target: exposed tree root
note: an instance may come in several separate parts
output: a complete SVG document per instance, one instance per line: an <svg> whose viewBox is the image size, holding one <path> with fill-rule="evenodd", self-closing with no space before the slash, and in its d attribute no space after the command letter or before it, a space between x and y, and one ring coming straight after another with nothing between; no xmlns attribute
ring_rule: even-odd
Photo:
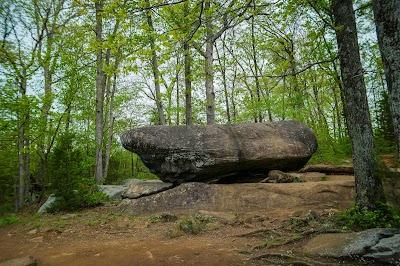
<svg viewBox="0 0 400 266"><path fill-rule="evenodd" d="M261 260L276 264L277 262L278 261L271 259L274 258L282 260L278 263L281 264L294 265L315 266L315 265L322 266L332 266L336 264L322 262L318 261L308 258L304 258L286 254L278 253L263 253L265 254L258 255L250 258L250 259L255 260Z"/></svg>

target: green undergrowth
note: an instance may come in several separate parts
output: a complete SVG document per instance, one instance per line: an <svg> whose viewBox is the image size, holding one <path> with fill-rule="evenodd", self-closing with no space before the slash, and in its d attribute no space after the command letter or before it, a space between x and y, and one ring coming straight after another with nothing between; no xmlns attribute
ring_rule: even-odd
<svg viewBox="0 0 400 266"><path fill-rule="evenodd" d="M5 216L1 218L0 219L0 228L1 228L14 224L20 223L22 219L19 217L15 215L7 215L9 216Z"/></svg>
<svg viewBox="0 0 400 266"><path fill-rule="evenodd" d="M390 206L386 204L380 204L379 209L372 211L363 210L357 205L356 205L342 212L338 216L339 222L343 227L344 229L363 230L373 228L400 228L400 208L395 208Z"/></svg>
<svg viewBox="0 0 400 266"><path fill-rule="evenodd" d="M196 213L176 221L171 229L167 230L165 234L166 237L171 238L178 237L184 235L196 235L200 233L206 229L207 224L208 224L217 220L213 217L208 215L204 215L199 213Z"/></svg>

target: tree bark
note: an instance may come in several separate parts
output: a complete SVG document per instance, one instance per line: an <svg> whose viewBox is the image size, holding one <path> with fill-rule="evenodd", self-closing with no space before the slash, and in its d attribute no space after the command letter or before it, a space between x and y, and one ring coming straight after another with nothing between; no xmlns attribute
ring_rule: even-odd
<svg viewBox="0 0 400 266"><path fill-rule="evenodd" d="M185 75L184 73L185 79L185 113L186 125L191 125L193 124L192 103L192 88L191 67L191 61L190 46L188 42L189 40L186 39L183 46ZM189 8L188 1L185 1L184 6L184 13L185 17L188 16L189 12Z"/></svg>
<svg viewBox="0 0 400 266"><path fill-rule="evenodd" d="M156 99L156 104L159 117L159 124L165 126L166 122L164 114L164 109L162 103L161 91L160 86L160 76L159 71L157 54L155 44L154 33L154 29L153 22L151 14L151 9L146 10L146 17L149 28L149 38L152 56L151 62L152 66L154 80ZM146 6L150 8L150 4L149 0L146 0Z"/></svg>
<svg viewBox="0 0 400 266"><path fill-rule="evenodd" d="M388 90L390 106L396 139L398 159L400 163L400 1L396 0L373 0L373 7L378 41L383 63Z"/></svg>
<svg viewBox="0 0 400 266"><path fill-rule="evenodd" d="M104 89L105 75L103 71L103 60L102 37L103 23L102 19L103 5L103 0L98 0L95 2L96 22L96 41L98 46L96 61L97 66L96 83L96 108L95 131L95 140L96 144L95 151L95 173L94 178L97 183L99 183L103 177L103 155L102 150L103 128L103 120L104 98Z"/></svg>
<svg viewBox="0 0 400 266"><path fill-rule="evenodd" d="M109 127L108 132L106 149L105 156L104 177L107 178L109 169L109 166L111 151L113 136L114 132L113 131L115 118L114 115L114 101L116 89L117 75L117 73L114 73L113 80L113 82L111 91L109 107ZM118 65L118 59L116 59L115 65L115 69L117 69Z"/></svg>
<svg viewBox="0 0 400 266"><path fill-rule="evenodd" d="M205 77L206 97L206 103L207 109L206 113L207 117L207 124L215 124L215 96L213 78L214 78L213 59L213 50L215 41L213 31L212 18L210 14L210 6L211 8L210 0L205 0L204 5L204 11L206 15L205 23L206 31L206 38L205 67L205 71L206 79Z"/></svg>
<svg viewBox="0 0 400 266"><path fill-rule="evenodd" d="M333 0L332 5L337 41L339 49L339 55L341 70L341 75L344 88L344 95L347 114L348 129L351 141L353 154L353 161L355 176L356 198L356 202L362 209L373 210L377 208L377 203L385 200L381 180L375 175L376 166L375 157L375 147L371 123L363 73L360 57L355 18L352 2L351 0Z"/></svg>
<svg viewBox="0 0 400 266"><path fill-rule="evenodd" d="M251 31L252 51L252 56L254 67L255 84L256 88L257 104L256 108L258 115L258 122L261 123L263 122L263 116L261 110L261 99L260 86L258 70L257 56L256 45L255 34L254 15L251 20ZM253 1L254 8L255 10L255 1Z"/></svg>

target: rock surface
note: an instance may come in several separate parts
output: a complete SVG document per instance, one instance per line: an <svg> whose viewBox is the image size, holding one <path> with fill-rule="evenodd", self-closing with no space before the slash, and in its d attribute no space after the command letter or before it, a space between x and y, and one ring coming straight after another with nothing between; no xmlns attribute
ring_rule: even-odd
<svg viewBox="0 0 400 266"><path fill-rule="evenodd" d="M302 123L294 121L283 121L263 124L251 124L191 126L156 126L133 129L123 134L121 138L122 145L129 151L137 153L148 168L166 182L178 183L198 181L203 182L211 182L223 178L225 184L228 176L240 175L257 177L258 173L265 173L271 170L280 170L285 171L298 170L304 166L317 148L317 141L312 131ZM231 182L235 182L233 176Z"/></svg>
<svg viewBox="0 0 400 266"><path fill-rule="evenodd" d="M173 187L173 183L164 182L160 180L145 180L147 181L135 182L131 183L122 193L121 197L124 198L134 199L150 195L169 189Z"/></svg>
<svg viewBox="0 0 400 266"><path fill-rule="evenodd" d="M8 260L4 262L0 263L0 266L33 266L37 265L36 260L31 256L28 256L24 257Z"/></svg>
<svg viewBox="0 0 400 266"><path fill-rule="evenodd" d="M396 265L400 264L400 230L396 229L378 228L355 233L327 234L319 235L310 240L304 248L304 251L315 255L337 258L342 258L346 257L357 258L373 259L381 263L386 263Z"/></svg>
<svg viewBox="0 0 400 266"><path fill-rule="evenodd" d="M155 194L149 196L131 200L125 199L118 205L119 211L131 213L135 215L147 215L168 212L181 213L179 212L206 210L204 211L227 212L275 211L287 211L294 210L298 207L313 209L317 206L321 206L326 209L333 208L349 208L354 201L354 181L331 181L327 182L291 183L277 184L257 183L235 184L210 184L191 182L182 184L174 188Z"/></svg>

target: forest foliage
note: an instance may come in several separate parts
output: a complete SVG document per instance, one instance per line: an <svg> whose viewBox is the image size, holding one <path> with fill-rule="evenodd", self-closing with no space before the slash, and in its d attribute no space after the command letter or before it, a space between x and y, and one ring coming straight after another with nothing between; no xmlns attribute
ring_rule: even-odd
<svg viewBox="0 0 400 266"><path fill-rule="evenodd" d="M253 123L292 119L304 122L315 132L320 146L312 162L340 163L351 156L351 145L346 125L346 112L335 31L330 1L262 0L216 1L208 0L167 1L157 0L5 0L0 3L0 191L0 200L4 209L19 208L32 201L32 191L41 199L51 193L86 195L97 183L112 184L127 178L154 178L135 155L123 150L118 138L126 129L151 124L178 125L182 124ZM369 1L357 0L354 4L361 55L372 123L378 151L383 153L396 152L395 138L383 65L376 36L372 6ZM93 198L79 199L90 205Z"/></svg>

